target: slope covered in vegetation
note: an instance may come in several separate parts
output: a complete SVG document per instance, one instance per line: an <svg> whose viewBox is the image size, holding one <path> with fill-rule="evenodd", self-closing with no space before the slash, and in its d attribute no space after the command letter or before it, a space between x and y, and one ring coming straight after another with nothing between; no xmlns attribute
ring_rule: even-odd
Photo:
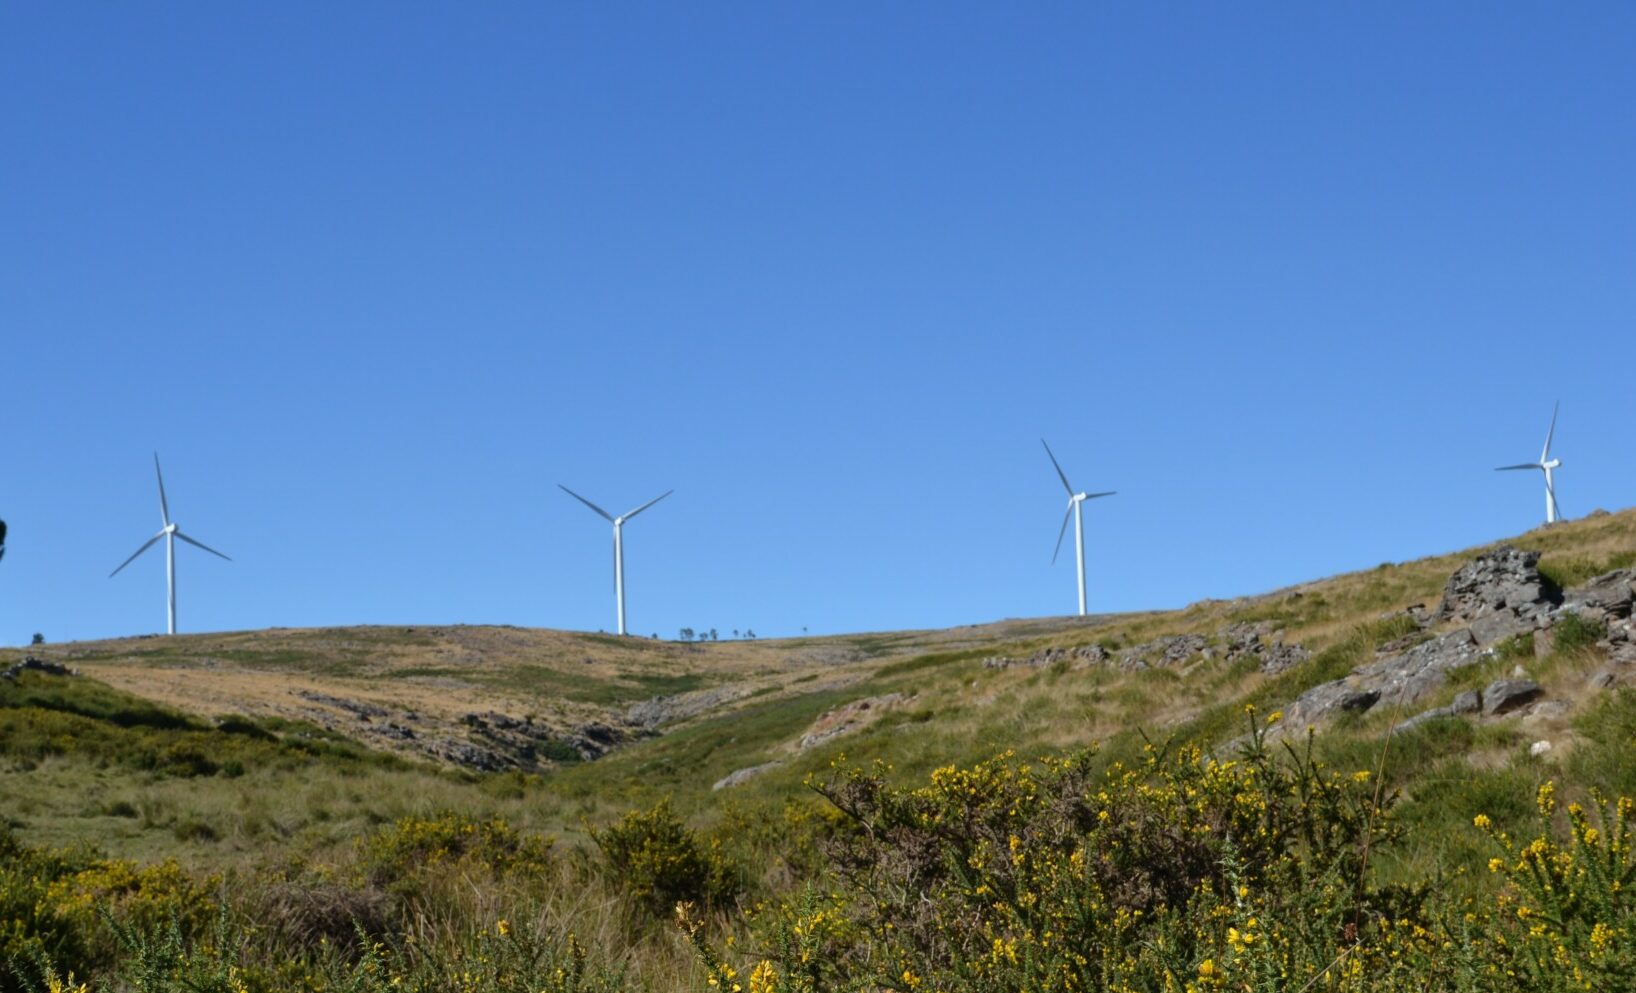
<svg viewBox="0 0 1636 993"><path fill-rule="evenodd" d="M1006 623L941 632L693 645L489 628L280 631L45 647L34 654L79 668L78 677L26 672L0 683L0 791L8 800L0 846L0 989L64 986L68 971L108 989L832 990L1636 989L1636 926L1630 821L1636 789L1636 665L1629 663L1627 579L1592 580L1636 563L1636 513L1624 511L1533 532L1512 542L1541 556L1480 557L1488 548L1350 574L1267 595L1142 615ZM1513 563L1503 596L1479 589L1447 608L1473 560Z"/></svg>

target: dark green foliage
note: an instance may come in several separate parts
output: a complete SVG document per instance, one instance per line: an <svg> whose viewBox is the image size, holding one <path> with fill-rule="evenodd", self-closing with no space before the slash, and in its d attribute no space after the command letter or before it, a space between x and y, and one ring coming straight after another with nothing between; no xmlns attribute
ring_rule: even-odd
<svg viewBox="0 0 1636 993"><path fill-rule="evenodd" d="M607 878L628 893L637 903L656 915L668 915L678 903L693 903L708 908L729 907L744 888L743 872L725 857L718 838L703 840L679 820L667 798L648 811L634 811L603 831L592 832L592 838L601 852L601 863Z"/></svg>

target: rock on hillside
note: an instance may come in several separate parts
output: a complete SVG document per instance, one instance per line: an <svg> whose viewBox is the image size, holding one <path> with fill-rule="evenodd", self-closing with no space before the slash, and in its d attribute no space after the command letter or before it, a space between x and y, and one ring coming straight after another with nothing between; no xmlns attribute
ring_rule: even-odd
<svg viewBox="0 0 1636 993"><path fill-rule="evenodd" d="M1609 573L1565 593L1536 569L1540 553L1503 546L1473 560L1450 576L1441 604L1427 622L1465 624L1407 648L1394 643L1391 650L1343 678L1312 687L1286 707L1281 732L1304 728L1342 713L1368 711L1382 702L1395 706L1412 706L1441 688L1451 673L1484 659L1498 642L1526 632L1546 640L1560 617L1570 613L1607 627L1601 646L1616 666L1636 666L1636 637L1632 636L1631 606L1636 597L1631 570ZM1437 717L1480 712L1490 716L1513 711L1535 700L1544 691L1531 681L1520 678L1495 682L1481 692L1464 693L1450 705L1423 712L1397 726L1404 729ZM1606 687L1622 679L1610 671L1593 678L1592 687Z"/></svg>

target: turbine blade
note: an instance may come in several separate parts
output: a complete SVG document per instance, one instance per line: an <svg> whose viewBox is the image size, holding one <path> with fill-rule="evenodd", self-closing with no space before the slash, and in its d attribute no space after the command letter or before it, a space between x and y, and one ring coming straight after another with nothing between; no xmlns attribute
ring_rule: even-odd
<svg viewBox="0 0 1636 993"><path fill-rule="evenodd" d="M155 466L161 503L162 517L163 524L168 526L170 523L168 512L168 506L157 451L154 455Z"/></svg>
<svg viewBox="0 0 1636 993"><path fill-rule="evenodd" d="M559 483L559 488L584 504L600 516L612 523L614 518L604 510L590 501Z"/></svg>
<svg viewBox="0 0 1636 993"><path fill-rule="evenodd" d="M110 574L109 579L116 575L139 556L164 536L165 532L161 531L150 539L140 547L126 560Z"/></svg>
<svg viewBox="0 0 1636 993"><path fill-rule="evenodd" d="M1070 500L1059 534L1052 558L1053 566L1060 552L1060 547L1064 538L1068 524L1073 512L1073 502Z"/></svg>
<svg viewBox="0 0 1636 993"><path fill-rule="evenodd" d="M1547 438L1541 455L1540 462L1543 463L1549 460L1550 447L1554 436L1554 429L1561 401L1557 401L1553 409L1553 414Z"/></svg>
<svg viewBox="0 0 1636 993"><path fill-rule="evenodd" d="M1084 499L1092 499L1114 495L1116 495L1116 491L1106 491L1097 493L1087 494Z"/></svg>
<svg viewBox="0 0 1636 993"><path fill-rule="evenodd" d="M177 538L228 561L232 561L228 556L186 535L178 530L175 533Z"/></svg>
<svg viewBox="0 0 1636 993"><path fill-rule="evenodd" d="M1066 490L1070 496L1073 496L1074 491L1065 474L1044 439L1042 437L1041 441Z"/></svg>
<svg viewBox="0 0 1636 993"><path fill-rule="evenodd" d="M1542 465L1535 463L1521 464L1498 467L1493 471L1523 470L1524 469L1542 469Z"/></svg>
<svg viewBox="0 0 1636 993"><path fill-rule="evenodd" d="M672 494L675 490L671 490L631 511L624 515L622 519L627 521L639 513L647 509L666 497Z"/></svg>

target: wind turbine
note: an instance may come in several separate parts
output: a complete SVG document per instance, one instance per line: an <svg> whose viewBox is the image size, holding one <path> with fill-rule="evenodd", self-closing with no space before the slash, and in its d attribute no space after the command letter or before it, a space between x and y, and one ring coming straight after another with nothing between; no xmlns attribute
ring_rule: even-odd
<svg viewBox="0 0 1636 993"><path fill-rule="evenodd" d="M622 636L626 634L622 530L623 523L675 492L671 490L620 516L614 517L595 504L559 483L559 487L613 525L614 568L617 606L618 634Z"/></svg>
<svg viewBox="0 0 1636 993"><path fill-rule="evenodd" d="M179 539L230 562L229 557L184 534L170 518L158 457L156 452L154 457L159 493L163 528L151 538L109 575L111 579L149 548L162 538L166 539L167 565L167 632L174 636L176 629L175 539Z"/></svg>
<svg viewBox="0 0 1636 993"><path fill-rule="evenodd" d="M1114 495L1115 491L1094 493L1076 492L1042 437L1042 443L1068 494L1069 501L1052 560L1054 565L1060 551L1060 546L1065 535L1069 517L1073 519L1075 525L1078 581L1078 611L1080 616L1087 615L1083 529L1081 508L1084 501Z"/></svg>
<svg viewBox="0 0 1636 993"><path fill-rule="evenodd" d="M1561 518L1554 491L1553 470L1562 464L1560 459L1550 459L1550 450L1560 401L1553 407L1553 414L1544 447L1538 462L1498 467L1495 471L1538 469L1542 471L1544 475L1546 494L1546 524L1555 523Z"/></svg>

